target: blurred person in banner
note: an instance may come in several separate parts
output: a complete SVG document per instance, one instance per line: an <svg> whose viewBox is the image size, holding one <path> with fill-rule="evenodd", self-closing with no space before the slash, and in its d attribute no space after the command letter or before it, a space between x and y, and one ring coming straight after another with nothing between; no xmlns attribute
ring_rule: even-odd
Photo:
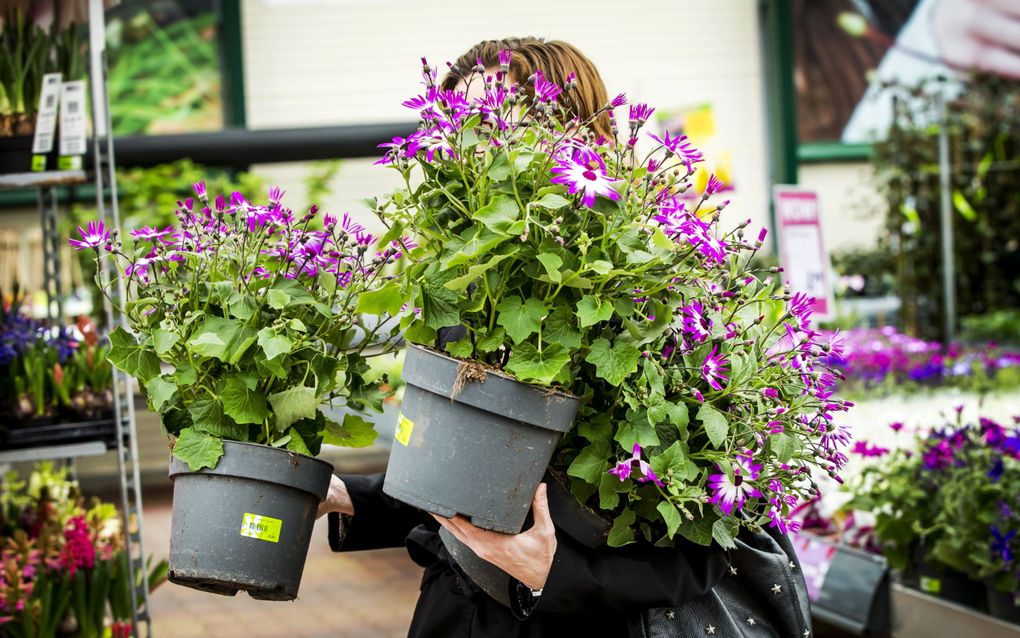
<svg viewBox="0 0 1020 638"><path fill-rule="evenodd" d="M870 142L882 138L892 120L891 100L882 87L890 82L910 86L941 75L951 81L971 71L980 71L1020 80L1020 0L795 0L793 10L795 34L795 81L799 111L798 136L802 142L839 141L846 143ZM949 86L950 92L960 89Z"/></svg>
<svg viewBox="0 0 1020 638"><path fill-rule="evenodd" d="M319 515L329 514L329 544L335 552L405 547L413 561L424 568L421 590L408 634L411 638L546 638L568 636L628 636L648 609L677 608L662 615L672 624L663 636L688 636L696 623L699 634L708 626L721 635L736 635L735 621L721 603L705 602L722 587L721 578L737 571L730 563L731 554L715 544L705 548L678 537L674 547L658 547L639 542L620 548L609 548L592 532L596 526L608 531L608 522L589 512L598 522L577 524L576 499L548 473L533 498L531 526L518 535L481 530L461 515L449 519L429 514L383 494L384 474L335 476L328 495L319 508ZM538 69L551 81L563 85L571 71L576 74L576 89L566 94L568 109L585 121L608 101L607 91L595 66L570 43L528 38L481 42L458 59L442 82L442 89L465 91L466 80L479 62L491 75L499 68L498 55L502 50L511 50L510 79L531 91L528 79ZM504 574L502 595L492 583L483 588L454 560L438 532L442 528ZM782 603L772 596L766 601L768 617L796 614L801 624L806 615L806 592L803 605ZM593 132L612 138L613 133L607 113L592 123ZM440 331L438 348L463 336L454 328ZM696 603L699 609L684 613L685 604ZM480 85L475 81L468 90L469 98ZM784 556L783 567L796 557Z"/></svg>

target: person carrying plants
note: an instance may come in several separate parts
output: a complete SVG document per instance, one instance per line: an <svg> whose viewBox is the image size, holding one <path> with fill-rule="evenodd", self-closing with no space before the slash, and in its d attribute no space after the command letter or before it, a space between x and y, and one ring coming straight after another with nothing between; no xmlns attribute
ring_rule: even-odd
<svg viewBox="0 0 1020 638"><path fill-rule="evenodd" d="M635 629L634 619L659 609L668 635L811 635L800 579L793 555L783 554L779 567L736 558L731 552L737 532L717 531L729 547L713 542L715 527L698 543L678 534L671 543L633 542L633 514L614 538L607 521L585 509L578 520L576 500L549 471L533 496L530 527L518 534L504 534L479 528L460 515L450 518L429 514L393 498L384 491L385 474L335 476L317 515L329 515L330 545L334 551L354 551L406 546L413 561L425 568L419 599L408 635L417 638L475 636L535 638L557 636L626 636ZM431 85L436 73L423 62L428 95L404 104L428 110L430 102L452 111L478 100L490 126L504 127L504 99L540 122L549 122L554 99L563 112L561 142L584 125L582 137L595 146L617 137L610 109L626 102L622 95L611 102L595 65L569 43L530 38L480 42L460 57L439 85ZM580 154L552 169L553 183L567 184L570 193L591 209L597 196L618 199L620 194L606 189L611 179L583 166L595 162L578 142ZM697 503L718 502L725 513L739 514L746 497L762 494L740 479L744 470L749 480L758 478L762 467L737 452L737 476L721 470L709 480L717 494L711 502L699 486ZM750 579L768 578L767 607L762 616L798 616L790 622L758 623L749 615L738 632L729 607L744 609L739 599L761 599L761 592L735 586L737 571L746 570ZM633 454L607 472L604 460L596 471L623 485L664 486L635 443ZM458 155L442 135L395 139L382 163L400 162L420 151L430 159ZM477 583L452 555L452 539L506 574L505 593ZM436 349L450 351L449 344L464 340L463 326L405 334L410 341L432 345L420 335L435 335ZM700 372L712 388L723 388L729 362L713 349ZM543 379L540 367L514 366L513 354L505 367L523 381L554 381L555 368ZM704 234L694 248L720 261L726 245ZM785 541L784 505L776 503L771 514L780 530L760 537ZM680 138L658 140L673 153L698 161ZM746 536L744 556L764 556L764 545ZM670 538L681 524L679 512L668 503L673 522ZM558 219L541 229L560 240ZM726 421L709 407L698 418ZM727 339L736 339L735 322L726 326ZM518 85L504 94L497 85L504 81ZM641 104L638 113L642 123L652 111ZM712 322L704 318L696 327L703 332ZM610 316L591 320L610 327ZM516 345L513 352L523 357L528 348ZM704 335L692 342L712 346ZM552 277L560 273L544 261ZM673 485L673 469L663 479ZM697 517L681 508L691 522ZM556 350L546 344L546 357ZM680 352L681 343L667 346ZM622 295L632 302L629 288Z"/></svg>

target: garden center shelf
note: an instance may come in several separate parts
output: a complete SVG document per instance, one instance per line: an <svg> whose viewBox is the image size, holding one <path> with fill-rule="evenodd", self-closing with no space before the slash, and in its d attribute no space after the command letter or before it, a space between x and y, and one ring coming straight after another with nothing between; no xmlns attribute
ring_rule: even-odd
<svg viewBox="0 0 1020 638"><path fill-rule="evenodd" d="M130 594L133 633L136 638L152 637L144 548L142 542L143 521L135 414L133 379L113 368L113 417L102 421L41 426L16 433L22 440L8 445L0 432L0 464L48 459L70 459L116 451L126 552L134 576ZM115 164L109 98L106 84L105 19L104 0L88 0L89 59L88 63L91 100L91 134L92 158L90 171L74 170L0 173L0 190L31 189L37 192L43 240L43 278L47 302L46 313L52 323L63 322L60 253L67 245L67 237L61 233L57 197L58 187L94 181L97 216L108 228L120 226L115 183ZM122 308L104 295L104 305L107 327L111 329L124 323ZM114 294L118 301L126 296L123 288Z"/></svg>
<svg viewBox="0 0 1020 638"><path fill-rule="evenodd" d="M0 174L0 190L36 188L42 188L73 185L87 182L87 174L82 170L66 170L64 171L50 171Z"/></svg>

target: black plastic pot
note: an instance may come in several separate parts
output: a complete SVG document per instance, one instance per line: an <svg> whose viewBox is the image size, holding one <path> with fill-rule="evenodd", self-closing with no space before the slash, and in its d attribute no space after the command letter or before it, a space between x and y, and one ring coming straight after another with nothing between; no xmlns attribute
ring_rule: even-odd
<svg viewBox="0 0 1020 638"><path fill-rule="evenodd" d="M171 582L209 592L231 596L244 590L253 598L265 600L293 600L297 595L319 502L327 495L333 468L328 462L284 450L253 444L224 441L224 454L215 468L191 472L185 464L172 457L169 476L174 483L169 576Z"/></svg>
<svg viewBox="0 0 1020 638"><path fill-rule="evenodd" d="M570 429L579 406L579 399L564 393L528 385L493 371L485 371L481 382L465 378L466 363L415 345L408 347L403 373L406 386L383 491L394 498L424 510L448 517L459 513L469 518L476 526L505 533L519 533L524 523L535 491L561 435Z"/></svg>
<svg viewBox="0 0 1020 638"><path fill-rule="evenodd" d="M1017 604L1017 598L1015 592L1003 592L996 589L990 584L987 585L987 597L988 613L994 617L1015 624L1020 624L1020 605Z"/></svg>
<svg viewBox="0 0 1020 638"><path fill-rule="evenodd" d="M32 147L34 139L32 135L20 135L22 136L0 137L0 173L27 173L39 168L33 166L33 161ZM57 170L58 156L56 148L49 153L45 154L45 164L41 170Z"/></svg>

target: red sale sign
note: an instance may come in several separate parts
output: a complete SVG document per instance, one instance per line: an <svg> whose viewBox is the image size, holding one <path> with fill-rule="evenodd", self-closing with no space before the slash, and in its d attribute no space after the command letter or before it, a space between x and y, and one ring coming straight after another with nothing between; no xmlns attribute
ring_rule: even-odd
<svg viewBox="0 0 1020 638"><path fill-rule="evenodd" d="M824 248L817 192L791 186L775 185L774 190L774 203L779 230L780 260L792 293L800 292L814 298L814 319L831 320L835 315L834 300L829 258Z"/></svg>

